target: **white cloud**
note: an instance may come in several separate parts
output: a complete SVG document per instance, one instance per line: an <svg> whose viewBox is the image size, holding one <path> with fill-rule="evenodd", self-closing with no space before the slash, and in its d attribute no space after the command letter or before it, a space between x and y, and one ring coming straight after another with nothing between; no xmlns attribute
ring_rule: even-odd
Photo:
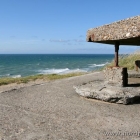
<svg viewBox="0 0 140 140"><path fill-rule="evenodd" d="M85 40L81 39L74 39L75 42L87 42Z"/></svg>
<svg viewBox="0 0 140 140"><path fill-rule="evenodd" d="M50 42L69 42L70 40L57 39L50 39Z"/></svg>

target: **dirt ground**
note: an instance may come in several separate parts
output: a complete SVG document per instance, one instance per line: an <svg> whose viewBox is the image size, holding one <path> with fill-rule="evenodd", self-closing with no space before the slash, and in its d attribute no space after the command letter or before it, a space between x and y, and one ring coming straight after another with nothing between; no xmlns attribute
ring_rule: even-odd
<svg viewBox="0 0 140 140"><path fill-rule="evenodd" d="M80 96L74 90L73 86L96 80L104 80L102 72L96 72L85 75L60 80L52 81L39 81L35 83L26 84L18 85L13 84L13 85L4 86L0 87L0 140L104 140L108 139L123 140L140 140L140 103L130 105L114 104L104 102L91 99L87 99ZM140 78L136 78L129 79L129 84L140 84Z"/></svg>

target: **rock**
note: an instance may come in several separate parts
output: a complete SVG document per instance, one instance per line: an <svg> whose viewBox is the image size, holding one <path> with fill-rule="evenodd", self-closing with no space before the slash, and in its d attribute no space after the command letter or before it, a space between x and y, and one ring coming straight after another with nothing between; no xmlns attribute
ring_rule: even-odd
<svg viewBox="0 0 140 140"><path fill-rule="evenodd" d="M78 94L84 97L89 98L101 100L106 102L122 104L126 105L129 104L134 103L134 102L139 100L140 98L140 89L137 87L118 87L103 83L105 82L103 81L95 81L85 84L83 84L78 86L74 86L74 88Z"/></svg>
<svg viewBox="0 0 140 140"><path fill-rule="evenodd" d="M130 35L130 33L128 33L127 32L126 37L129 37Z"/></svg>

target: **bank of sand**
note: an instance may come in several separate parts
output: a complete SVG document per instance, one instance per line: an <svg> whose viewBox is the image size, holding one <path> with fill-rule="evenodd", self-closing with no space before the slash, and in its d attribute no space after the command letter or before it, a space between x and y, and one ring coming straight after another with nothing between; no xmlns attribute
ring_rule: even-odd
<svg viewBox="0 0 140 140"><path fill-rule="evenodd" d="M124 139L128 140L132 139L139 140L140 130L140 104L126 105L128 106L123 105L106 103L104 102L91 99L86 99L78 95L74 90L73 86L77 85L91 81L104 79L102 72L96 72L80 76L60 80L50 81L39 81L35 83L16 85L14 84L0 87L0 140L4 139L5 140L61 140L96 140L111 139L120 140ZM110 133L113 132L115 136L106 136L105 133ZM120 136L116 136L118 132ZM132 136L127 135L130 133Z"/></svg>

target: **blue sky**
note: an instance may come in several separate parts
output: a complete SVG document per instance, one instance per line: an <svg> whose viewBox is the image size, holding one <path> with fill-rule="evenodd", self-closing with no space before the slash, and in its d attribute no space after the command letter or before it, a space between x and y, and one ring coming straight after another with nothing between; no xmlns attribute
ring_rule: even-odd
<svg viewBox="0 0 140 140"><path fill-rule="evenodd" d="M24 53L29 54L40 53L51 54L66 53L74 54L72 53L81 54L114 53L114 45L108 45L93 43L86 42L86 33L88 29L110 23L130 17L139 15L140 11L139 8L140 0L78 0L0 0L0 54L19 53L19 54ZM140 48L140 47L136 46L120 46L120 53L129 53L134 51Z"/></svg>

